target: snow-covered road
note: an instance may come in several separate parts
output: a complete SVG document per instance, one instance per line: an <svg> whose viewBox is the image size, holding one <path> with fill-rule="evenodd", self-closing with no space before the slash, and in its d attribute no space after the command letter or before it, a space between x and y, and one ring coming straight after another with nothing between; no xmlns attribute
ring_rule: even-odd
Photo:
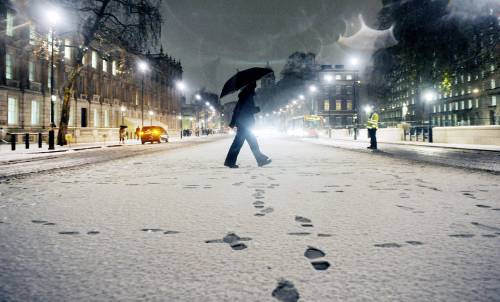
<svg viewBox="0 0 500 302"><path fill-rule="evenodd" d="M240 169L228 169L221 166L230 141L226 139L213 142L73 168L54 170L17 179L3 180L0 185L0 301L279 301L295 301L298 294L301 301L499 301L500 295L500 175L413 162L376 154L357 152L285 139L261 140L262 150L274 159L270 166L257 168L246 145L239 160ZM285 285L277 290L279 280Z"/></svg>

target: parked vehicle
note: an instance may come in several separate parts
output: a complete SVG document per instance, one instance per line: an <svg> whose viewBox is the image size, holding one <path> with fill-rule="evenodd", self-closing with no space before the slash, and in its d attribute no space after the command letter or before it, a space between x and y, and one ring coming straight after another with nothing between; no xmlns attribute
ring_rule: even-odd
<svg viewBox="0 0 500 302"><path fill-rule="evenodd" d="M147 142L153 143L155 142L159 143L163 142L167 142L169 141L169 137L167 131L163 128L159 126L146 126L144 127L143 127L140 133L141 137L141 143L144 144Z"/></svg>

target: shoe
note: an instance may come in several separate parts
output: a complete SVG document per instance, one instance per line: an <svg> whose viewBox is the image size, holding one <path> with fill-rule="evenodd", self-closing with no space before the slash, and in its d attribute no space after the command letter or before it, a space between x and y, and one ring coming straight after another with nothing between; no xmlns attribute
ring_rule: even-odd
<svg viewBox="0 0 500 302"><path fill-rule="evenodd" d="M235 169L233 168L239 168L239 166L235 164L226 164L225 162L224 166L231 168Z"/></svg>
<svg viewBox="0 0 500 302"><path fill-rule="evenodd" d="M261 167L269 164L273 161L269 158L265 159L265 160L258 163L258 166Z"/></svg>
<svg viewBox="0 0 500 302"><path fill-rule="evenodd" d="M370 146L368 147L366 148L368 149L374 149Z"/></svg>

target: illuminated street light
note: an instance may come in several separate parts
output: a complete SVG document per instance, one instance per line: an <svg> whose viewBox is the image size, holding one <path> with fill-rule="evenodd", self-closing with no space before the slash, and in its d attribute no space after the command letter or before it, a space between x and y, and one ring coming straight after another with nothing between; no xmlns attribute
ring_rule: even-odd
<svg viewBox="0 0 500 302"><path fill-rule="evenodd" d="M363 109L364 109L365 113L369 115L370 114L373 112L373 106L371 105L365 105Z"/></svg>
<svg viewBox="0 0 500 302"><path fill-rule="evenodd" d="M150 110L148 113L150 117L150 125L152 126L153 125L153 121L152 121L154 114L154 112Z"/></svg>
<svg viewBox="0 0 500 302"><path fill-rule="evenodd" d="M313 93L317 92L317 87L315 85L311 85L309 86L309 90L312 94Z"/></svg>
<svg viewBox="0 0 500 302"><path fill-rule="evenodd" d="M147 72L149 68L148 64L144 61L139 61L138 64L139 71L143 73Z"/></svg>
<svg viewBox="0 0 500 302"><path fill-rule="evenodd" d="M292 103L295 105L298 103L297 100L293 99L295 100L292 100Z"/></svg>
<svg viewBox="0 0 500 302"><path fill-rule="evenodd" d="M60 20L60 14L57 8L53 7L52 8L46 11L46 16L47 20L51 27L54 27Z"/></svg>
<svg viewBox="0 0 500 302"><path fill-rule="evenodd" d="M358 58L356 57L352 57L350 60L350 64L353 66L358 66L359 64L360 63Z"/></svg>
<svg viewBox="0 0 500 302"><path fill-rule="evenodd" d="M428 90L423 93L423 99L428 102L431 102L435 100L436 98L436 94L435 92L431 90Z"/></svg>
<svg viewBox="0 0 500 302"><path fill-rule="evenodd" d="M331 83L333 80L333 76L330 74L328 74L324 76L324 80L329 83Z"/></svg>
<svg viewBox="0 0 500 302"><path fill-rule="evenodd" d="M195 97L196 100L201 101L202 99L202 98L200 94L196 94Z"/></svg>
<svg viewBox="0 0 500 302"><path fill-rule="evenodd" d="M305 96L301 94L300 96L299 94L299 99L301 100L305 100Z"/></svg>
<svg viewBox="0 0 500 302"><path fill-rule="evenodd" d="M182 92L186 90L186 86L184 82L180 81L179 80L176 84L177 89Z"/></svg>
<svg viewBox="0 0 500 302"><path fill-rule="evenodd" d="M477 94L481 91L477 88L475 88L471 91L475 94Z"/></svg>
<svg viewBox="0 0 500 302"><path fill-rule="evenodd" d="M51 52L50 57L50 74L51 72L50 81L50 93L51 97L50 108L50 122L51 126L49 132L49 150L54 150L55 148L54 144L55 138L55 133L54 129L56 125L55 124L55 105L56 97L54 91L54 57L54 53L55 27L60 18L60 14L56 8L52 7L46 11L46 17L48 22L50 26L50 41L47 42L50 43L50 48ZM63 145L61 141L59 145Z"/></svg>

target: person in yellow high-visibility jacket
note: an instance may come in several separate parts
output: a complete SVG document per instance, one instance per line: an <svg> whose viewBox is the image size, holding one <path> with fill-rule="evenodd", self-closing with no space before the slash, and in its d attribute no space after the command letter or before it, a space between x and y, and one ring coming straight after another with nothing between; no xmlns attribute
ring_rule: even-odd
<svg viewBox="0 0 500 302"><path fill-rule="evenodd" d="M376 133L378 128L379 118L378 114L376 112L372 112L367 123L368 134L370 138L370 146L366 148L376 150L377 148L377 142Z"/></svg>

